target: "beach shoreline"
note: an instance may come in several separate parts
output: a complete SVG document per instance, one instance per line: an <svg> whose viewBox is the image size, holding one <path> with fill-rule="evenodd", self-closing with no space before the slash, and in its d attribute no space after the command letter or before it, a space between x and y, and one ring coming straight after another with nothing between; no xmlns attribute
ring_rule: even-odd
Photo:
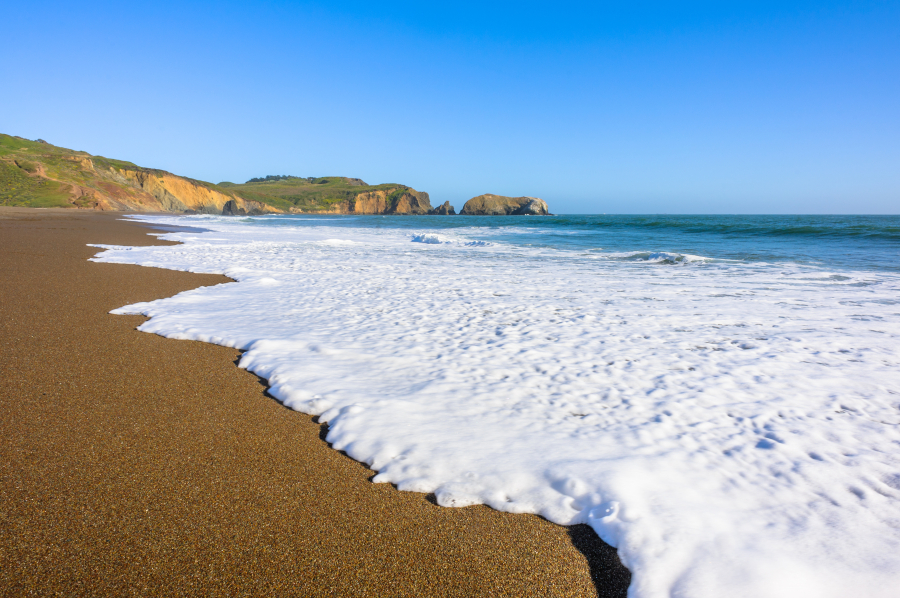
<svg viewBox="0 0 900 598"><path fill-rule="evenodd" d="M286 409L265 394L265 381L237 367L238 350L196 342L166 339L134 330L146 318L109 315L111 308L169 296L191 288L228 282L227 277L86 261L100 251L87 243L122 245L169 244L154 238L148 225L121 221L124 213L0 208L2 364L5 371L0 420L0 595L123 595L210 595L259 594L411 596L623 596L630 576L587 526L559 527L535 516L500 513L481 506L458 509L440 508L423 495L371 483L373 472L324 443L324 427L309 416Z"/></svg>

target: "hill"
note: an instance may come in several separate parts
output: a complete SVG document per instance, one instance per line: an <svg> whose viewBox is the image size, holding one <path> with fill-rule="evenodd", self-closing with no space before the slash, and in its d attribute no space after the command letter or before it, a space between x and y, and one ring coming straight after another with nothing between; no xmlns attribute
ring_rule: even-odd
<svg viewBox="0 0 900 598"><path fill-rule="evenodd" d="M359 179L343 177L318 177L270 176L239 184L225 182L218 185L173 174L163 170L142 167L129 162L58 147L41 140L33 141L0 133L0 205L35 207L70 207L102 210L220 213L228 206L226 213L285 213L378 214L423 214L432 212L428 194L400 184L368 185Z"/></svg>
<svg viewBox="0 0 900 598"><path fill-rule="evenodd" d="M287 212L353 214L426 214L432 212L429 195L401 184L388 184L370 185L359 179L333 176L323 177L269 176L264 179L253 179L243 184L224 182L218 185L249 200L260 202Z"/></svg>

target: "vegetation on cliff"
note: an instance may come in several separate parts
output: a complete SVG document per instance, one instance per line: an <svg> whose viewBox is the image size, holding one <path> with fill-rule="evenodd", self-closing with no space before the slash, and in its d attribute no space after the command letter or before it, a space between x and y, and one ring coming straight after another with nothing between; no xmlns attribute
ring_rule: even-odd
<svg viewBox="0 0 900 598"><path fill-rule="evenodd" d="M38 207L73 207L93 209L213 213L248 214L283 212L363 214L425 214L432 211L428 194L400 184L369 185L360 179L345 177L300 177L285 175L270 175L239 184L224 182L218 185L175 175L168 172L55 146L49 143L0 134L0 205Z"/></svg>
<svg viewBox="0 0 900 598"><path fill-rule="evenodd" d="M360 179L333 176L325 177L269 176L262 178L255 178L243 184L228 183L227 189L245 198L267 204L287 212L384 214L403 213L421 214L432 210L428 194L400 184L369 185Z"/></svg>
<svg viewBox="0 0 900 598"><path fill-rule="evenodd" d="M223 204L236 197L232 192L210 183L177 176L162 170L141 167L129 162L92 155L86 152L58 147L43 141L32 141L19 137L0 134L0 205L35 207L71 207L114 210L220 212Z"/></svg>

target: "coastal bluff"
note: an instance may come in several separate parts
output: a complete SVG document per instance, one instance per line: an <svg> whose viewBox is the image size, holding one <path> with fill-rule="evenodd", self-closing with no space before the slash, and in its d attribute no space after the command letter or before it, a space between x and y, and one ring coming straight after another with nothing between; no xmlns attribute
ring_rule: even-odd
<svg viewBox="0 0 900 598"><path fill-rule="evenodd" d="M22 137L0 134L0 206L49 208L59 207L106 211L164 212L184 214L256 215L261 214L417 214L453 213L442 208L433 209L428 193L395 183L371 185L358 178L336 176L322 177L305 177L282 175L253 178L242 184L223 182L216 184L189 178L158 169L142 167L132 163L56 146L43 140L29 140Z"/></svg>
<svg viewBox="0 0 900 598"><path fill-rule="evenodd" d="M528 197L509 197L490 194L483 194L467 200L459 215L550 215L547 203L540 198Z"/></svg>
<svg viewBox="0 0 900 598"><path fill-rule="evenodd" d="M253 202L217 185L176 175L163 170L143 167L128 162L55 146L43 140L32 141L19 137L0 134L0 205L43 208L62 207L106 211L125 211L220 214L230 201L236 210L277 213L283 211L262 202Z"/></svg>

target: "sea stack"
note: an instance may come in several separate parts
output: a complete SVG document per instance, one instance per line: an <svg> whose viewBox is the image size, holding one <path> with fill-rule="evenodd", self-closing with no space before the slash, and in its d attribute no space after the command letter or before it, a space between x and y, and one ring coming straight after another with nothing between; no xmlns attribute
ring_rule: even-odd
<svg viewBox="0 0 900 598"><path fill-rule="evenodd" d="M456 215L456 211L452 205L450 205L449 201L445 201L442 205L434 209L429 212L430 215Z"/></svg>
<svg viewBox="0 0 900 598"><path fill-rule="evenodd" d="M548 205L544 200L533 197L509 197L490 194L484 194L467 200L459 215L550 215Z"/></svg>

